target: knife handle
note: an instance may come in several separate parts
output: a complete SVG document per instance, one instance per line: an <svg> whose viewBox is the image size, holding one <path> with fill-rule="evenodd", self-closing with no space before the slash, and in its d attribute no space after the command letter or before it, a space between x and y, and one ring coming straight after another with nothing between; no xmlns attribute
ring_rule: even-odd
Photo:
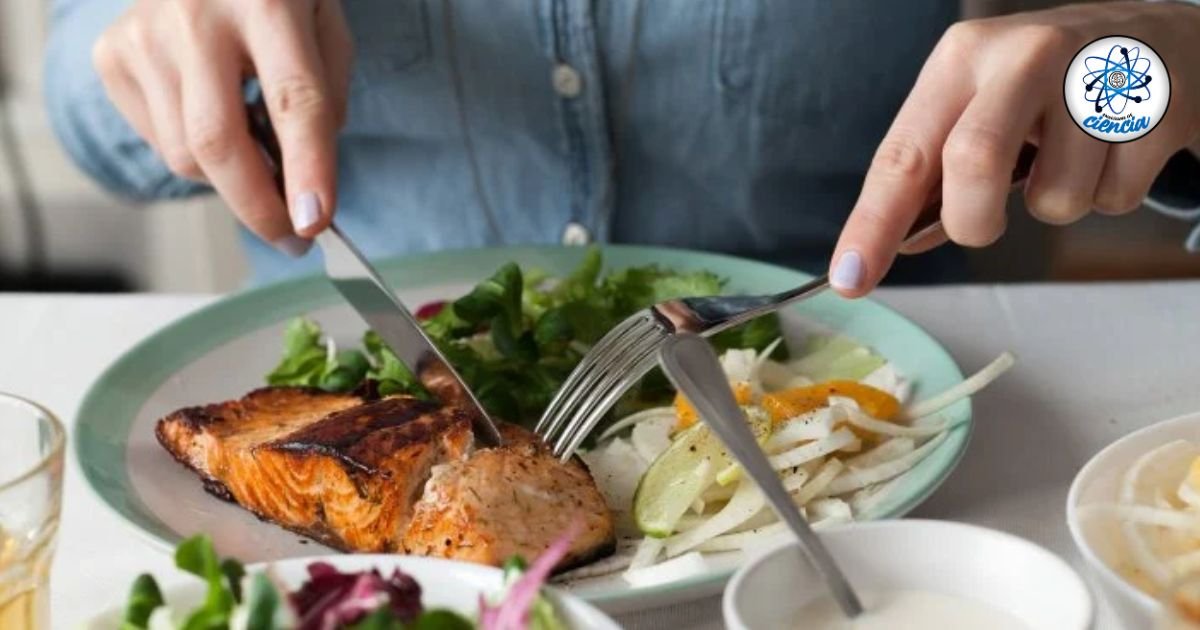
<svg viewBox="0 0 1200 630"><path fill-rule="evenodd" d="M255 96L247 102L245 107L250 134L257 142L265 155L277 189L282 198L286 201L286 196L283 171L283 160L280 145L271 120L268 109L262 96L261 90L256 90Z"/></svg>

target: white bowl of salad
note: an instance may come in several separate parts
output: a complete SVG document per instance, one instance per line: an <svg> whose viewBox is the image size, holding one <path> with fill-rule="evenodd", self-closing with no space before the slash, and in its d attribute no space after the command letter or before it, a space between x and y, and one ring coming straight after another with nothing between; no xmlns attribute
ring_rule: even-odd
<svg viewBox="0 0 1200 630"><path fill-rule="evenodd" d="M1086 563L1093 583L1127 628L1153 628L1165 614L1162 602L1180 581L1200 579L1200 497L1200 412L1160 422L1125 436L1098 452L1078 473L1069 492L1066 509L1070 533Z"/></svg>
<svg viewBox="0 0 1200 630"><path fill-rule="evenodd" d="M565 550L565 541L558 542L530 564L514 558L502 569L435 558L389 555L339 555L298 559L246 567L231 559L219 559L207 537L199 536L181 543L176 553L176 566L200 579L162 590L152 576L143 575L134 580L126 603L100 614L84 627L90 630L178 630L186 628L237 630L619 630L620 626L600 611L577 598L542 586Z"/></svg>

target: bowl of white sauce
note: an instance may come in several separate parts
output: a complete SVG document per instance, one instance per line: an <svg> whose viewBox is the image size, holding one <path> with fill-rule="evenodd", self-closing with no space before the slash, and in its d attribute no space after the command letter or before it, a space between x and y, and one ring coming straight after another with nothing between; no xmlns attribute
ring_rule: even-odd
<svg viewBox="0 0 1200 630"><path fill-rule="evenodd" d="M908 519L855 523L819 534L863 600L867 613L853 622L846 621L796 543L779 546L758 556L736 573L724 593L723 610L727 626L733 630L929 630L969 628L973 630L1086 630L1093 625L1093 601L1082 579L1068 564L1045 549L1016 536L976 526L944 521Z"/></svg>

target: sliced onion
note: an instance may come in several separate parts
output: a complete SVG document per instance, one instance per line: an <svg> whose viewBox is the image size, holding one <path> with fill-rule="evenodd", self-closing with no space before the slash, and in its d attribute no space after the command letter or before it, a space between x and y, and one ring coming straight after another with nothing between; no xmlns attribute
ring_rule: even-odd
<svg viewBox="0 0 1200 630"><path fill-rule="evenodd" d="M752 349L729 349L720 358L721 365L728 380L732 382L751 382L758 363L756 350Z"/></svg>
<svg viewBox="0 0 1200 630"><path fill-rule="evenodd" d="M646 409L630 415L614 423L601 433L597 441L601 442L615 435L624 429L644 421L659 417L668 417L674 419L675 413L673 407L668 406Z"/></svg>
<svg viewBox="0 0 1200 630"><path fill-rule="evenodd" d="M896 437L886 440L867 452L845 461L846 466L852 468L867 468L904 455L913 451L916 447L915 441L906 437Z"/></svg>
<svg viewBox="0 0 1200 630"><path fill-rule="evenodd" d="M753 517L765 507L764 497L752 481L743 479L734 495L724 507L701 525L691 530L677 534L665 539L665 548L667 557L674 557L691 550L708 539L723 534Z"/></svg>
<svg viewBox="0 0 1200 630"><path fill-rule="evenodd" d="M769 453L776 453L799 442L817 440L827 437L833 432L834 418L833 412L829 407L825 407L795 417L785 421L779 425L766 443L764 449Z"/></svg>
<svg viewBox="0 0 1200 630"><path fill-rule="evenodd" d="M646 536L638 546L629 564L629 569L634 570L655 564L664 547L664 540L657 538Z"/></svg>
<svg viewBox="0 0 1200 630"><path fill-rule="evenodd" d="M910 469L922 460L946 439L947 433L941 433L913 451L902 456L876 465L869 468L857 469L848 469L831 482L825 490L826 494L833 496L839 495L881 482L897 476Z"/></svg>
<svg viewBox="0 0 1200 630"><path fill-rule="evenodd" d="M1080 515L1089 518L1101 514L1115 516L1126 522L1167 528L1188 531L1200 534L1200 515L1183 511L1139 505L1120 503L1094 503L1079 507Z"/></svg>
<svg viewBox="0 0 1200 630"><path fill-rule="evenodd" d="M794 495L797 504L803 506L815 498L823 494L831 483L843 472L844 466L840 460L830 458L815 474L810 481L801 488L799 492Z"/></svg>
<svg viewBox="0 0 1200 630"><path fill-rule="evenodd" d="M642 587L673 582L708 572L709 564L699 552L693 552L682 556L665 561L656 565L629 569L622 576L625 581L635 587Z"/></svg>
<svg viewBox="0 0 1200 630"><path fill-rule="evenodd" d="M843 449L860 440L849 429L841 428L836 430L826 437L770 457L770 463L775 470L781 470L792 468Z"/></svg>
<svg viewBox="0 0 1200 630"><path fill-rule="evenodd" d="M788 540L793 539L793 534L785 523L778 521L770 525L748 531L723 535L712 539L699 546L698 551L709 552L730 551L765 547ZM811 528L818 531L850 522L841 518L830 518L809 523Z"/></svg>
<svg viewBox="0 0 1200 630"><path fill-rule="evenodd" d="M812 501L805 506L808 514L808 518L814 521L820 521L828 519L841 519L844 521L852 520L852 512L850 507L845 501L835 498L825 498Z"/></svg>
<svg viewBox="0 0 1200 630"><path fill-rule="evenodd" d="M1015 357L1010 352L1004 352L991 363L960 383L933 397L915 404L904 412L904 418L915 419L933 414L964 398L971 396L992 382L1015 364Z"/></svg>
<svg viewBox="0 0 1200 630"><path fill-rule="evenodd" d="M786 475L782 480L785 489L792 493L800 490L808 480L810 476L808 472L804 470L797 470L796 472Z"/></svg>
<svg viewBox="0 0 1200 630"><path fill-rule="evenodd" d="M629 438L632 445L646 462L652 462L671 445L670 433L675 421L674 416L659 416L649 418L634 425Z"/></svg>
<svg viewBox="0 0 1200 630"><path fill-rule="evenodd" d="M871 417L860 410L846 408L845 417L849 423L860 428L877 434L898 437L910 437L921 438L934 436L946 430L948 425L944 420L940 423L927 426L908 426L880 420Z"/></svg>

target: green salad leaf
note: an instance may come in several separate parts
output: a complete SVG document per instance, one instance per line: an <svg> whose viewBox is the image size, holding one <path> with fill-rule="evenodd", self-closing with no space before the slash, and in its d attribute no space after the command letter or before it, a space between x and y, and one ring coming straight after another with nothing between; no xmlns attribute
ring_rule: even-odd
<svg viewBox="0 0 1200 630"><path fill-rule="evenodd" d="M176 551L175 561L178 568L201 578L207 583L206 595L202 606L191 613L184 624L183 630L222 630L228 626L230 614L237 603L234 587L229 583L230 576L244 576L244 569L235 561L229 560L222 562L217 555L210 538L204 534L189 539L180 544Z"/></svg>
<svg viewBox="0 0 1200 630"><path fill-rule="evenodd" d="M144 630L147 626L151 614L160 607L165 605L165 601L156 580L150 574L141 574L135 580L131 588L125 608L122 621L122 630Z"/></svg>
<svg viewBox="0 0 1200 630"><path fill-rule="evenodd" d="M373 364L365 372L364 376L377 382L380 395L409 394L428 399L428 394L418 381L415 376L374 331L367 331L363 338L363 345ZM361 378L344 390L353 389L361 382Z"/></svg>
<svg viewBox="0 0 1200 630"><path fill-rule="evenodd" d="M652 264L605 273L601 249L591 246L573 271L558 280L541 271L507 263L459 299L429 309L437 312L421 324L492 416L529 425L535 422L563 382L592 345L630 314L664 300L720 294L726 282L712 272L701 270L678 271ZM429 396L420 383L372 331L363 336L363 354L353 350L339 352L332 360L318 326L309 320L295 320L285 330L285 353L278 367L266 378L270 384L314 386L333 391L351 391L365 378L377 381L381 395L403 394ZM719 349L750 348L761 350L780 335L779 319L769 315L717 335L713 340ZM624 397L616 407L619 414L662 403L671 397L670 385L657 369ZM775 357L780 358L786 352L781 345Z"/></svg>
<svg viewBox="0 0 1200 630"><path fill-rule="evenodd" d="M265 573L257 573L251 578L245 602L247 615L246 630L274 630L281 626L280 618L284 612L284 601L280 594Z"/></svg>

